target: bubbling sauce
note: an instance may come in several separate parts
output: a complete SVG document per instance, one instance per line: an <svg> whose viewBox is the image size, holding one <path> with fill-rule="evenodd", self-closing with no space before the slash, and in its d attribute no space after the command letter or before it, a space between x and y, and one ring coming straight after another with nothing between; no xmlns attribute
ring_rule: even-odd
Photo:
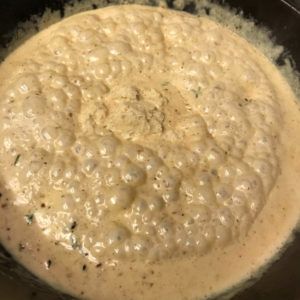
<svg viewBox="0 0 300 300"><path fill-rule="evenodd" d="M227 288L243 279L270 257L287 238L299 217L299 202L294 181L300 170L294 158L300 151L297 141L290 138L299 123L298 107L289 88L272 64L244 40L211 20L164 9L138 6L115 6L67 18L36 35L8 57L0 69L1 120L0 149L1 181L3 182L0 239L18 259L36 274L59 289L83 299L156 299L170 296L174 299L204 298ZM227 268L239 258L240 267ZM292 190L294 194L288 200L281 198Z"/></svg>

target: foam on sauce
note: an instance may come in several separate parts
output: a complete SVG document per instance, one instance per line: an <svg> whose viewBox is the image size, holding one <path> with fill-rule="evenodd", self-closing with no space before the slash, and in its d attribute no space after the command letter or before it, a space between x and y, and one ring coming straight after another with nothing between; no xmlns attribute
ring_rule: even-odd
<svg viewBox="0 0 300 300"><path fill-rule="evenodd" d="M1 179L5 188L2 198L1 239L14 255L32 271L59 289L84 299L117 298L147 299L171 297L175 299L204 298L220 292L247 277L273 256L287 239L299 218L299 206L296 179L299 174L296 158L300 150L295 138L300 119L295 97L274 66L242 38L210 20L164 9L134 6L108 8L81 14L65 20L38 34L9 56L1 67L1 149Z"/></svg>

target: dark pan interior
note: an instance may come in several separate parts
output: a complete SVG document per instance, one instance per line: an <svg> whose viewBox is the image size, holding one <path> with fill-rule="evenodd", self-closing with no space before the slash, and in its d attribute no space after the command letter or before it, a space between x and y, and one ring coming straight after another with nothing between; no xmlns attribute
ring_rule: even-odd
<svg viewBox="0 0 300 300"><path fill-rule="evenodd" d="M255 19L257 24L265 26L271 30L277 43L283 45L286 50L283 56L279 58L278 63L283 63L284 56L289 55L294 59L296 69L300 70L300 0L218 0L219 3L226 4L243 11L246 17L250 17ZM295 240L286 251L279 260L272 265L260 280L251 287L233 298L235 300L300 300L300 235L298 234ZM9 41L17 23L27 20L30 15L42 14L46 7L56 10L59 9L63 16L63 5L71 0L0 0L0 47L4 47ZM193 13L194 5L190 4L184 10ZM168 0L169 7L173 7L172 0ZM107 0L107 4L115 1L113 0ZM90 8L96 8L95 6Z"/></svg>
<svg viewBox="0 0 300 300"><path fill-rule="evenodd" d="M265 26L271 30L275 39L276 43L284 46L286 50L285 54L290 54L294 60L299 71L300 71L300 0L286 0L288 1L273 0L222 0L221 3L227 3L231 6L242 10L246 17L254 18L257 22L257 24Z"/></svg>

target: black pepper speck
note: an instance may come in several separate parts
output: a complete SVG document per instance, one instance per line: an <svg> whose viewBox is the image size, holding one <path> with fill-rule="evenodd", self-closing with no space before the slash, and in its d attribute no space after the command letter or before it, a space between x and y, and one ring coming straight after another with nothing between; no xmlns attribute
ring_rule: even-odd
<svg viewBox="0 0 300 300"><path fill-rule="evenodd" d="M74 230L77 226L77 222L75 221L71 224L71 228L70 226L71 230Z"/></svg>
<svg viewBox="0 0 300 300"><path fill-rule="evenodd" d="M18 248L20 252L24 250L26 249L24 248L26 248L24 244L20 243L19 242Z"/></svg>
<svg viewBox="0 0 300 300"><path fill-rule="evenodd" d="M50 268L52 265L52 260L48 259L50 260L47 260L46 264L46 268L49 269L50 269Z"/></svg>

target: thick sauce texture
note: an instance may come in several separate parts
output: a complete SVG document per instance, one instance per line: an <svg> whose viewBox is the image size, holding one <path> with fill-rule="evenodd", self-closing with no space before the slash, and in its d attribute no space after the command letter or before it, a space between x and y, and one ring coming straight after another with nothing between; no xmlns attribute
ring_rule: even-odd
<svg viewBox="0 0 300 300"><path fill-rule="evenodd" d="M220 292L245 279L271 258L287 239L298 220L300 203L298 189L300 144L296 133L299 129L300 113L295 97L274 66L253 47L232 32L208 19L168 10L138 6L117 6L77 15L62 21L36 35L8 57L0 69L0 98L0 155L1 177L0 240L16 258L35 274L58 289L83 299L202 299Z"/></svg>

